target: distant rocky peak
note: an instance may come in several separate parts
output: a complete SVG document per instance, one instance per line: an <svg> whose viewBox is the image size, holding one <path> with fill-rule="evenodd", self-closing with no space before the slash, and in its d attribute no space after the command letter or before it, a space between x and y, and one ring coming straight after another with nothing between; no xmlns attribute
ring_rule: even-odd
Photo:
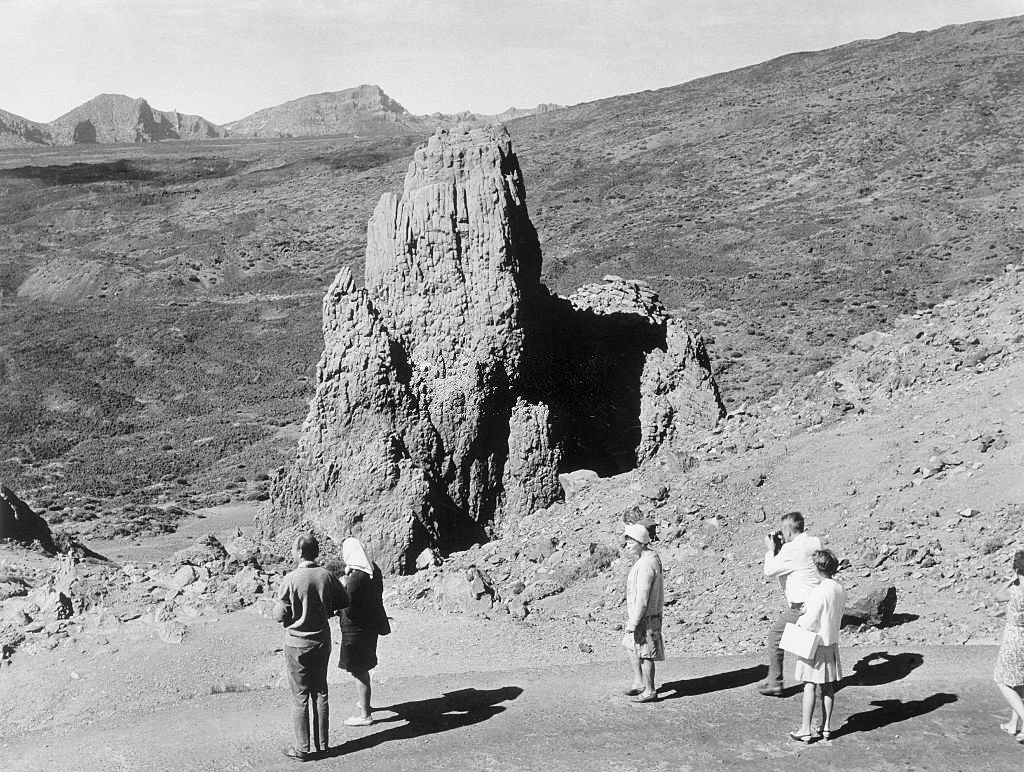
<svg viewBox="0 0 1024 772"><path fill-rule="evenodd" d="M165 112L153 109L145 99L119 94L103 93L54 120L50 125L55 144L136 142L147 142L171 139L201 139L223 136L224 132L218 127L199 116L182 114L175 111Z"/></svg>
<svg viewBox="0 0 1024 772"><path fill-rule="evenodd" d="M388 111L404 115L410 114L406 108L386 94L379 86L365 84L349 90L353 92L351 99L362 106L367 106L378 105Z"/></svg>

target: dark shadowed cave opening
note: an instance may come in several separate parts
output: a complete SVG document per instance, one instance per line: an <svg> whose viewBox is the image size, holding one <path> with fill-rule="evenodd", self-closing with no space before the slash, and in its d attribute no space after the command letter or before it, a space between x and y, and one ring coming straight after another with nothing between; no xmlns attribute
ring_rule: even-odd
<svg viewBox="0 0 1024 772"><path fill-rule="evenodd" d="M89 121L82 121L77 123L73 131L72 143L76 144L93 144L97 143L97 134L95 126Z"/></svg>
<svg viewBox="0 0 1024 772"><path fill-rule="evenodd" d="M647 356L654 348L666 348L666 328L637 313L618 312L607 314L569 307L563 308L555 328L555 347L554 366L549 371L547 400L559 422L563 455L560 472L590 469L604 477L635 469L637 462L637 450L641 440L641 379Z"/></svg>
<svg viewBox="0 0 1024 772"><path fill-rule="evenodd" d="M635 469L641 436L641 381L648 354L655 349L666 349L666 326L640 313L621 312L605 313L575 308L566 298L543 297L542 314L530 314L518 391L527 401L549 405L553 442L561 448L560 473L586 468L606 477ZM444 478L431 481L428 522L417 519L410 544L402 560L407 569L411 569L419 552L426 546L440 547L445 554L487 542L501 504L502 478L508 455L509 424L516 395L507 375L502 371L489 405L482 410L479 429L461 468L449 468ZM449 491L470 485L472 465L486 469L486 482L478 490L487 493L475 518L458 505Z"/></svg>

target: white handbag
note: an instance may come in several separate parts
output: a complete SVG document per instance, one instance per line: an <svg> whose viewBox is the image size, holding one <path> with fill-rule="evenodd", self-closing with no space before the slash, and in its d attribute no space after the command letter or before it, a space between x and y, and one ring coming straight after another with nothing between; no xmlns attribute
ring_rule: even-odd
<svg viewBox="0 0 1024 772"><path fill-rule="evenodd" d="M804 659L813 659L818 646L822 641L818 634L800 627L792 623L787 623L780 642L780 648Z"/></svg>

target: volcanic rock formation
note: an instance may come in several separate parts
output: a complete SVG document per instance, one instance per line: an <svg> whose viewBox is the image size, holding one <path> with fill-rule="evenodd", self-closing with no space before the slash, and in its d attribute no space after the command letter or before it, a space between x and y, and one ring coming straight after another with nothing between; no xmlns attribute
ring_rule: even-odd
<svg viewBox="0 0 1024 772"><path fill-rule="evenodd" d="M318 384L293 467L276 482L262 523L269 532L306 520L335 537L355 534L377 553L379 563L387 570L409 569L422 548L459 549L501 533L502 524L551 503L559 496L558 472L586 466L605 473L624 471L651 457L664 442L694 426L712 426L723 410L700 339L677 326L647 285L611 277L566 299L550 295L540 280L541 250L527 212L523 179L507 133L477 128L456 133L439 131L413 157L402 197L383 195L369 223L364 288L358 290L349 269L341 270L324 299L325 350L318 367Z"/></svg>
<svg viewBox="0 0 1024 772"><path fill-rule="evenodd" d="M37 543L42 549L51 554L56 553L56 547L48 524L40 515L35 512L12 491L5 486L0 485L0 541L11 540L27 545Z"/></svg>

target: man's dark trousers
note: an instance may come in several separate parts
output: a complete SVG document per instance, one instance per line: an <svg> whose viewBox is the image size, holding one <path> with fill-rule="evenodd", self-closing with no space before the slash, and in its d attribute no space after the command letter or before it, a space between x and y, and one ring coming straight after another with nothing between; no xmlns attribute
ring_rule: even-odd
<svg viewBox="0 0 1024 772"><path fill-rule="evenodd" d="M767 644L768 673L765 684L768 688L783 687L783 669L785 652L779 646L786 624L796 622L803 612L804 604L800 603L790 605L777 619L769 630Z"/></svg>
<svg viewBox="0 0 1024 772"><path fill-rule="evenodd" d="M286 646L285 651L288 676L293 698L293 720L297 751L310 753L310 708L313 714L313 750L326 750L328 741L329 713L327 675L331 647L329 643L313 642L309 648Z"/></svg>

